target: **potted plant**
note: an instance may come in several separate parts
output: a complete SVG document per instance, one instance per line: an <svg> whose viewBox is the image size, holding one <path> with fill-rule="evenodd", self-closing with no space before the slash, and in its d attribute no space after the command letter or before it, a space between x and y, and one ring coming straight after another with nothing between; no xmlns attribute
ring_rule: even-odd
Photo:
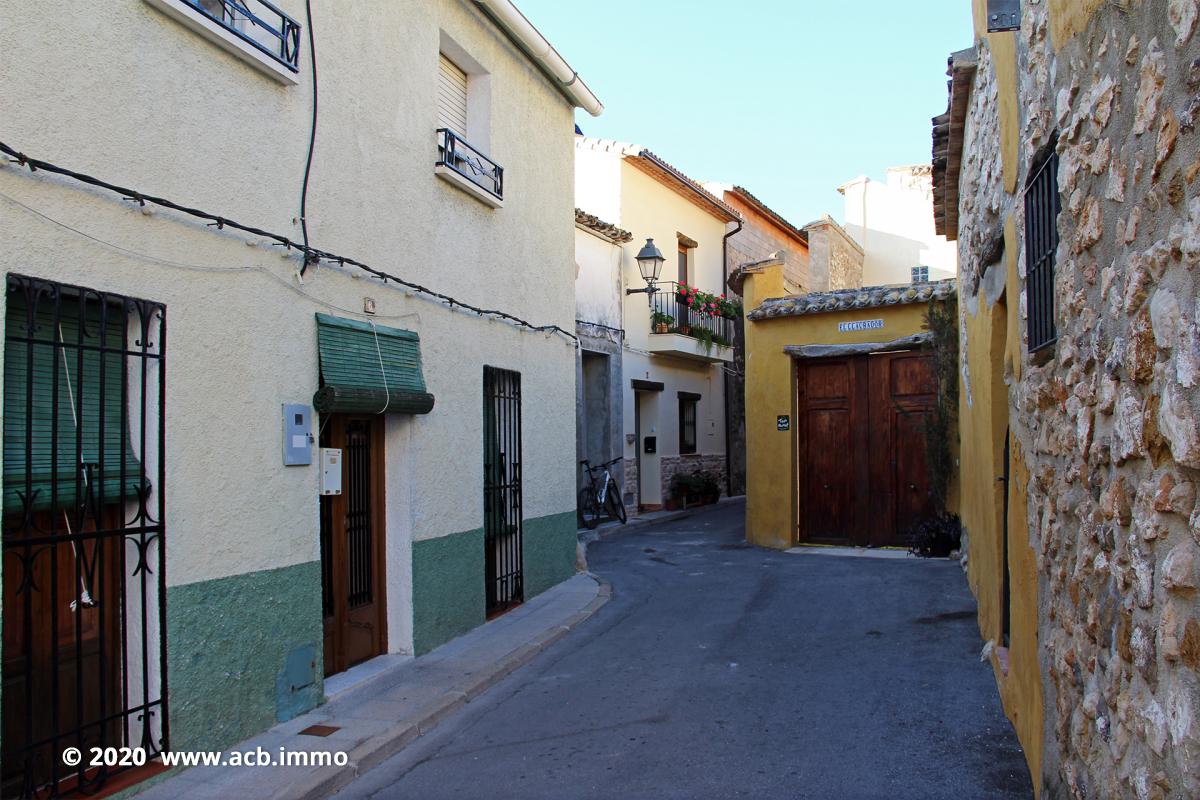
<svg viewBox="0 0 1200 800"><path fill-rule="evenodd" d="M720 494L720 485L717 476L710 472L697 472L695 475L695 485L697 494L701 497L703 502L710 504L715 503L719 500Z"/></svg>
<svg viewBox="0 0 1200 800"><path fill-rule="evenodd" d="M694 498L694 475L677 472L672 478L670 488L670 495L667 501L667 507L672 510L679 508L687 509L689 501Z"/></svg>
<svg viewBox="0 0 1200 800"><path fill-rule="evenodd" d="M694 330L694 336L700 343L705 353L707 354L711 353L715 338L714 332L707 328L701 327Z"/></svg>
<svg viewBox="0 0 1200 800"><path fill-rule="evenodd" d="M669 333L668 332L675 321L671 315L655 310L652 314L652 329L654 333L661 334Z"/></svg>

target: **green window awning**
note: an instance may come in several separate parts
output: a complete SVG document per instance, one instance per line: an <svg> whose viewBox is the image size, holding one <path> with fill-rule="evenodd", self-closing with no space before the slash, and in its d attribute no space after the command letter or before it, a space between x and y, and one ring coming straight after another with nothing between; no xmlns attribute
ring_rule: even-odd
<svg viewBox="0 0 1200 800"><path fill-rule="evenodd" d="M434 397L427 392L422 371L419 336L414 332L335 317L324 314L316 314L321 385L313 400L314 408L321 413L391 413L428 414L434 406Z"/></svg>
<svg viewBox="0 0 1200 800"><path fill-rule="evenodd" d="M127 432L138 379L132 372L133 358L123 363L122 352L126 346L126 310L115 304L103 310L97 300L62 295L57 321L52 297L43 294L32 313L25 292L8 290L6 302L3 404L3 514L50 510L52 503L61 509L78 509L89 498L93 506L138 499L138 491L149 488Z"/></svg>

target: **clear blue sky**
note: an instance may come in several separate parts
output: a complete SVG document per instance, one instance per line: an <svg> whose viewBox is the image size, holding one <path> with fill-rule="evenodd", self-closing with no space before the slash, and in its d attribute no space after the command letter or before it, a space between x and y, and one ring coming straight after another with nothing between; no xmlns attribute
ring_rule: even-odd
<svg viewBox="0 0 1200 800"><path fill-rule="evenodd" d="M881 178L887 166L930 161L932 117L945 111L947 55L973 44L968 0L919 0L913 3L794 0L742 0L725 4L707 0L516 0L518 6L573 66L607 107L600 119L577 110L577 122L587 135L643 144L696 180L739 183L798 226L827 213L842 221L844 204L835 187L860 174Z"/></svg>

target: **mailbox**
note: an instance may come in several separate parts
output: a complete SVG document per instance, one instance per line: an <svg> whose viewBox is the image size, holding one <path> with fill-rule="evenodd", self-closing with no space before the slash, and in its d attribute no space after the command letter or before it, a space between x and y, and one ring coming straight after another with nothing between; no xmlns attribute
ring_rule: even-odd
<svg viewBox="0 0 1200 800"><path fill-rule="evenodd" d="M652 454L656 453L657 437L653 436L644 437L644 452L648 454Z"/></svg>

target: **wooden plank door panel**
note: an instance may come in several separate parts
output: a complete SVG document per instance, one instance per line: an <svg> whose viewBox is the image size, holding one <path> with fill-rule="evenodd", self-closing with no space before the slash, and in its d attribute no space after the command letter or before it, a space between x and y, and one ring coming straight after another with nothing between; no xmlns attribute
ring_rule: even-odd
<svg viewBox="0 0 1200 800"><path fill-rule="evenodd" d="M323 582L325 675L333 675L386 651L386 606L384 592L385 563L383 433L383 419L379 417L355 417L336 415L330 419L322 436L322 446L342 449L342 494L321 497L321 549Z"/></svg>
<svg viewBox="0 0 1200 800"><path fill-rule="evenodd" d="M933 511L928 476L926 426L936 402L936 379L931 355L920 350L871 355L871 494L880 501L880 525L872 531L871 546L908 546L907 533L914 523Z"/></svg>
<svg viewBox="0 0 1200 800"><path fill-rule="evenodd" d="M798 540L825 543L853 544L862 538L864 517L857 490L863 475L861 416L864 407L861 363L856 359L815 360L801 365L797 372L798 394L797 414L799 503L798 514Z"/></svg>

